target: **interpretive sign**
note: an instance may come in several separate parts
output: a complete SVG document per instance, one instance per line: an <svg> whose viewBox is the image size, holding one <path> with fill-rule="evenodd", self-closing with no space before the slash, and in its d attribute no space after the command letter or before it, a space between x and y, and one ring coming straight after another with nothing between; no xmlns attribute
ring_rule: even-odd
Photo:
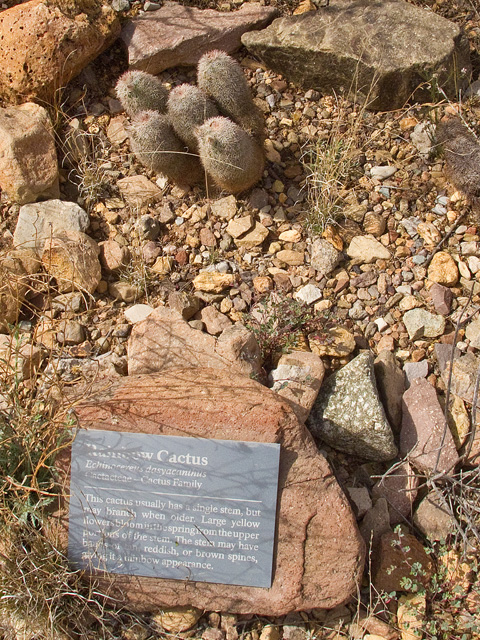
<svg viewBox="0 0 480 640"><path fill-rule="evenodd" d="M261 587L271 587L280 445L260 443L94 430L79 430L72 446L68 556L79 568L133 575Z"/></svg>

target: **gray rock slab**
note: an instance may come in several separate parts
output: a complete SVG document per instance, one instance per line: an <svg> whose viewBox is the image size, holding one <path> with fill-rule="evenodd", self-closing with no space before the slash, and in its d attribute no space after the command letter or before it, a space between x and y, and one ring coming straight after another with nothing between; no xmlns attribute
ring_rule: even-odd
<svg viewBox="0 0 480 640"><path fill-rule="evenodd" d="M145 71L152 74L157 74L166 69L182 65L196 65L202 55L211 49L219 49L231 54L241 47L241 35L252 29L260 29L266 26L279 14L274 7L263 7L258 3L246 3L236 12L219 12L211 9L203 10L178 4L174 2L166 2L161 9L152 13L148 12L134 18L125 24L120 37L127 50L130 68Z"/></svg>
<svg viewBox="0 0 480 640"><path fill-rule="evenodd" d="M402 427L400 435L400 452L402 456L406 456L411 465L421 472L427 475L438 472L450 472L459 460L452 435L447 424L434 387L426 380L422 378L414 379L410 387L403 396L403 410Z"/></svg>
<svg viewBox="0 0 480 640"><path fill-rule="evenodd" d="M454 97L457 90L468 83L471 68L467 41L462 34L459 26L433 13L399 0L337 0L317 11L277 19L265 30L243 34L242 42L250 52L258 56L272 69L290 81L303 87L329 93L344 91L366 99L370 108L385 110L401 108L425 80L437 73L439 84L448 96ZM424 89L414 97L431 99Z"/></svg>
<svg viewBox="0 0 480 640"><path fill-rule="evenodd" d="M334 448L349 454L378 461L391 460L397 453L392 431L379 398L374 376L373 355L366 350L344 367L328 378L321 389L307 422L307 426L316 437Z"/></svg>
<svg viewBox="0 0 480 640"><path fill-rule="evenodd" d="M32 247L40 251L48 238L52 237L60 230L86 232L90 222L88 214L76 203L57 200L49 200L44 202L26 204L21 207L14 235L13 243L15 247Z"/></svg>

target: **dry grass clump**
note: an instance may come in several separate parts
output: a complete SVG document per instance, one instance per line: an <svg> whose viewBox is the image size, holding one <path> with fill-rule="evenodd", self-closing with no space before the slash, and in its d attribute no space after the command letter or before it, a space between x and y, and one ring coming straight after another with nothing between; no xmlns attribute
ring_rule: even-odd
<svg viewBox="0 0 480 640"><path fill-rule="evenodd" d="M46 387L41 370L49 359L26 368L25 359L29 347L33 348L31 335L18 333L14 328L0 351L0 510L0 631L8 639L58 640L71 637L86 638L93 619L99 627L98 638L112 637L107 632L103 611L105 599L92 588L81 584L81 574L71 568L63 552L56 545L48 514L57 505L61 490L56 481L54 465L57 453L71 442L73 422L68 402L61 402L61 381Z"/></svg>
<svg viewBox="0 0 480 640"><path fill-rule="evenodd" d="M363 146L361 124L364 107L354 107L349 110L349 101L338 97L334 106L331 127L324 137L320 137L304 149L302 161L307 171L306 183L308 207L306 215L306 226L312 234L322 234L327 226L339 220L346 205L346 197L351 191L356 179L359 165L358 160Z"/></svg>

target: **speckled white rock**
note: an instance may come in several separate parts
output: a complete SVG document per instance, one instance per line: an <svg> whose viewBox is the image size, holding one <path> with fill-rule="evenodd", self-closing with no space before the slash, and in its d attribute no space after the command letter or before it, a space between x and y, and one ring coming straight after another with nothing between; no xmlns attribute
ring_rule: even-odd
<svg viewBox="0 0 480 640"><path fill-rule="evenodd" d="M313 241L311 252L311 259L310 263L313 268L320 273L326 276L334 270L340 262L342 254L329 243L328 241L321 238L318 238Z"/></svg>
<svg viewBox="0 0 480 640"><path fill-rule="evenodd" d="M316 402L312 409L307 425L315 436L335 449L364 458L380 461L393 459L397 452L392 431L379 398L375 381L373 366L373 356L371 352L364 351L348 364L328 378L322 387Z"/></svg>

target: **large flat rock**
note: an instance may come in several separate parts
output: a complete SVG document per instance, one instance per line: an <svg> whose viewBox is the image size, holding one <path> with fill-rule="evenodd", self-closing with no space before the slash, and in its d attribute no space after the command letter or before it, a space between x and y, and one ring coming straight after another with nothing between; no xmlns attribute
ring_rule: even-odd
<svg viewBox="0 0 480 640"><path fill-rule="evenodd" d="M127 50L130 68L145 71L152 74L157 74L168 68L184 65L196 65L203 54L216 48L231 54L240 48L242 34L253 29L261 29L268 25L279 13L275 8L262 6L258 3L248 1L236 12L219 12L211 9L205 10L185 6L172 2L166 2L162 8L154 12L147 12L130 20L123 28L121 38Z"/></svg>
<svg viewBox="0 0 480 640"><path fill-rule="evenodd" d="M351 95L366 99L370 108L385 110L401 108L422 83L428 83L435 75L439 84L449 97L454 97L459 88L466 86L471 70L468 45L458 26L432 12L416 7L401 0L336 0L329 5L314 12L277 19L268 28L258 32L245 33L242 37L242 42L250 52L258 56L273 70L295 84L328 93L345 91ZM431 96L424 90L416 97L431 100Z"/></svg>
<svg viewBox="0 0 480 640"><path fill-rule="evenodd" d="M327 463L304 426L298 421L288 403L258 383L245 377L210 369L183 369L159 374L132 376L106 385L104 390L76 408L80 427L113 431L281 444L276 540L273 563L273 580L271 588L250 587L114 574L95 576L99 589L106 589L110 596L140 612L175 605L193 605L201 609L274 616L311 608L331 608L346 601L355 593L363 571L364 549L351 509ZM60 519L60 544L65 544L67 522L64 514Z"/></svg>

